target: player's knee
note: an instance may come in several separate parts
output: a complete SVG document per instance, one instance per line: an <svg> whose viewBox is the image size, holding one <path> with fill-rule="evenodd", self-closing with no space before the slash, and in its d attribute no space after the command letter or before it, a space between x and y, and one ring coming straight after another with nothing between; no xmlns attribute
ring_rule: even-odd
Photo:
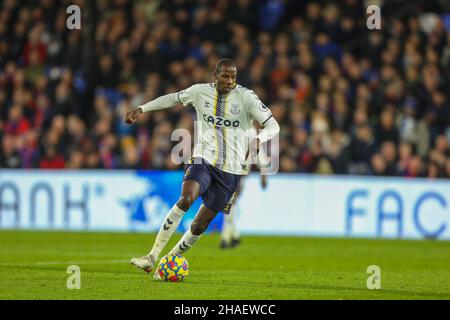
<svg viewBox="0 0 450 320"><path fill-rule="evenodd" d="M177 202L177 205L181 210L186 211L190 208L193 202L192 197L181 195Z"/></svg>
<svg viewBox="0 0 450 320"><path fill-rule="evenodd" d="M196 235L200 235L201 234L205 231L208 226L208 224L204 222L201 221L197 221L195 219L191 225L191 230L192 234Z"/></svg>

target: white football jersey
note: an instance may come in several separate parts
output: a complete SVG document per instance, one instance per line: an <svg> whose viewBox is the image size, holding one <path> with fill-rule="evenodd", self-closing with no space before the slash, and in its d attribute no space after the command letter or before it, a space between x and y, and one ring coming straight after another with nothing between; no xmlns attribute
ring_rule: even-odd
<svg viewBox="0 0 450 320"><path fill-rule="evenodd" d="M249 169L245 159L247 153L250 134L255 119L262 127L272 116L270 109L264 105L253 91L237 84L228 94L219 94L214 83L205 83L203 84L196 84L178 93L178 101L186 106L191 105L196 109L197 117L196 134L198 138L194 148L193 157L200 157L219 169L233 174L244 175L248 174Z"/></svg>

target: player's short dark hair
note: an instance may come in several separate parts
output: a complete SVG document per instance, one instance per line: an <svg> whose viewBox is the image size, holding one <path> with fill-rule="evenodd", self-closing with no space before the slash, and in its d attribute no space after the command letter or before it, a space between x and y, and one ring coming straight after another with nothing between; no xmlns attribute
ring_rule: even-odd
<svg viewBox="0 0 450 320"><path fill-rule="evenodd" d="M233 67L237 69L235 62L232 59L228 58L222 58L217 62L214 70L214 74L216 75L222 71L223 67Z"/></svg>

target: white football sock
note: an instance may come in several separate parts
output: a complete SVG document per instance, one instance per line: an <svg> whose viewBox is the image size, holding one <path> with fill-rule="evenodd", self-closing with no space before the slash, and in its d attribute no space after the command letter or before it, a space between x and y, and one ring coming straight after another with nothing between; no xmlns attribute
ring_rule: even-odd
<svg viewBox="0 0 450 320"><path fill-rule="evenodd" d="M177 228L185 212L175 205L174 205L166 216L164 222L161 226L152 249L149 255L152 255L156 261L173 233Z"/></svg>
<svg viewBox="0 0 450 320"><path fill-rule="evenodd" d="M189 228L184 234L180 240L170 252L171 253L176 253L181 254L185 252L191 248L197 241L200 237L202 235L194 235Z"/></svg>
<svg viewBox="0 0 450 320"><path fill-rule="evenodd" d="M221 234L221 238L224 242L228 243L231 241L235 227L234 224L234 217L233 213L234 209L233 210L234 206L232 206L230 211L229 214L224 214L222 231Z"/></svg>
<svg viewBox="0 0 450 320"><path fill-rule="evenodd" d="M240 238L240 234L236 223L237 215L239 211L237 206L236 205L231 207L230 214L232 220L231 237L233 239L238 239Z"/></svg>
<svg viewBox="0 0 450 320"><path fill-rule="evenodd" d="M233 223L233 228L232 239L236 239L235 240L240 238L240 233L236 225L234 224Z"/></svg>

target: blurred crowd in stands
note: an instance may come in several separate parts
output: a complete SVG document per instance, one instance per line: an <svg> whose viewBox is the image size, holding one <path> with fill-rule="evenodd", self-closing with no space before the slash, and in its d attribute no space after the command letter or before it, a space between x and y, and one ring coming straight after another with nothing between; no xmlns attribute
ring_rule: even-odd
<svg viewBox="0 0 450 320"><path fill-rule="evenodd" d="M238 68L238 83L254 90L280 123L280 172L450 178L450 2L437 0L406 0L376 1L381 7L381 30L369 30L366 25L366 2L358 0L323 1L301 0L197 0L96 0L97 12L92 36L94 47L88 47L90 30L86 21L87 1L44 0L40 1L2 0L0 8L0 168L36 168L175 169L183 167L173 163L170 154L174 143L169 138L175 128L194 129L195 110L179 106L167 110L142 114L136 126L128 126L123 122L126 111L164 94L179 91L195 83L213 81L212 70L219 57L235 58ZM71 4L79 4L82 15L81 30L68 30L66 7ZM94 69L87 69L89 49L96 55ZM90 84L94 84L93 94L89 95Z"/></svg>

